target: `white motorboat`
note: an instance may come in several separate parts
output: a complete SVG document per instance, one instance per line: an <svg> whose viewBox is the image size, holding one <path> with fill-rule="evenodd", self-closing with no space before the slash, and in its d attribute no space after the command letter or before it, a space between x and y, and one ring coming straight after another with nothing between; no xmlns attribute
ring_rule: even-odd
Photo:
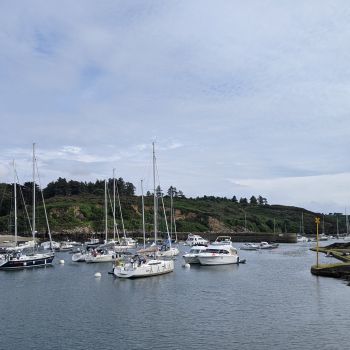
<svg viewBox="0 0 350 350"><path fill-rule="evenodd" d="M308 238L299 234L297 236L297 242L300 243L307 243L309 241Z"/></svg>
<svg viewBox="0 0 350 350"><path fill-rule="evenodd" d="M193 234L189 234L187 240L186 239L186 244L190 246L199 245L206 245L210 242L209 241L203 238L199 235Z"/></svg>
<svg viewBox="0 0 350 350"><path fill-rule="evenodd" d="M74 246L73 244L68 241L64 241L66 242L61 242L60 247L59 245L59 250L62 251L69 251L73 250Z"/></svg>
<svg viewBox="0 0 350 350"><path fill-rule="evenodd" d="M245 243L239 248L242 250L255 250L259 249L259 244L253 243Z"/></svg>
<svg viewBox="0 0 350 350"><path fill-rule="evenodd" d="M205 251L207 248L207 246L193 246L188 253L184 254L183 257L185 263L192 264L199 264L198 255L199 253Z"/></svg>
<svg viewBox="0 0 350 350"><path fill-rule="evenodd" d="M164 260L154 259L147 261L143 257L134 256L127 261L117 260L116 265L114 269L114 273L117 277L124 278L137 278L154 276L169 273L174 270L174 260Z"/></svg>
<svg viewBox="0 0 350 350"><path fill-rule="evenodd" d="M271 244L267 242L264 241L259 244L259 249L274 249L278 247L280 245L277 243L271 243Z"/></svg>
<svg viewBox="0 0 350 350"><path fill-rule="evenodd" d="M124 246L129 249L132 248L136 248L137 242L133 238L129 237L125 237L121 238L120 246Z"/></svg>
<svg viewBox="0 0 350 350"><path fill-rule="evenodd" d="M324 234L320 234L322 235L319 235L319 241L325 241L329 240L329 239L328 235Z"/></svg>
<svg viewBox="0 0 350 350"><path fill-rule="evenodd" d="M239 263L239 257L236 249L231 245L224 244L226 245L212 245L208 246L206 250L198 254L198 259L201 265L216 265L235 264Z"/></svg>
<svg viewBox="0 0 350 350"><path fill-rule="evenodd" d="M231 237L229 236L218 236L215 241L210 244L214 245L232 245Z"/></svg>

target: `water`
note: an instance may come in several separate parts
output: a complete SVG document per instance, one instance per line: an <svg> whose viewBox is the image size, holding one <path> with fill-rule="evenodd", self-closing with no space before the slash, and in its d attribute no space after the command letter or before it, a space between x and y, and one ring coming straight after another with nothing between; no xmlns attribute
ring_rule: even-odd
<svg viewBox="0 0 350 350"><path fill-rule="evenodd" d="M348 296L350 289L344 281L310 275L310 267L315 261L315 253L309 251L307 245L285 245L270 251L240 251L240 256L247 259L247 264L238 266L234 265L182 268L182 258L177 258L175 272L164 276L133 280L120 280L108 274L111 264L70 263L71 255L67 253L58 253L53 267L18 271L0 271L0 332L1 336L0 349L158 349L316 349L348 349L350 338L347 327L350 323L350 305ZM93 277L96 271L103 273L101 278ZM321 262L329 262L333 259L321 257ZM65 259L65 265L59 265L59 259ZM183 252L189 247L181 247Z"/></svg>

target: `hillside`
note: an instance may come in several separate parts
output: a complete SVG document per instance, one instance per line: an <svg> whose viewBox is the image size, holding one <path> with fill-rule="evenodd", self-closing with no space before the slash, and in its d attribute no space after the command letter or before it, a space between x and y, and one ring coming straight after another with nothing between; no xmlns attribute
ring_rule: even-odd
<svg viewBox="0 0 350 350"><path fill-rule="evenodd" d="M280 205L245 204L234 202L226 198L207 197L198 199L178 198L174 199L177 232L240 232L244 231L257 232L273 232L275 223L275 232L299 232L300 228L301 212L304 216L304 230L306 234L315 234L314 218L321 215L300 208ZM78 195L56 195L47 199L46 203L51 231L55 234L70 234L87 236L95 232L104 232L104 198L102 194L82 194ZM133 232L141 231L142 225L142 215L141 198L134 195L121 197L122 212L126 231ZM0 210L0 232L4 233L13 232L13 211L10 207L6 212ZM149 233L153 228L153 196L145 196L145 209L146 229ZM18 218L18 232L22 234L30 233L30 229L23 206L19 209ZM37 208L37 229L39 233L45 234L46 230L45 218L42 204L38 203ZM336 215L325 215L325 233L336 233ZM160 231L166 231L164 218L161 203L159 203L160 211L159 227ZM109 202L108 226L112 233L113 221L111 202ZM339 232L345 232L345 216L339 216ZM164 202L168 219L170 215L170 197L165 197ZM118 206L116 212L116 218L119 229L121 232L121 221ZM30 217L31 215L31 206L26 206ZM246 229L245 226L245 214L246 216Z"/></svg>

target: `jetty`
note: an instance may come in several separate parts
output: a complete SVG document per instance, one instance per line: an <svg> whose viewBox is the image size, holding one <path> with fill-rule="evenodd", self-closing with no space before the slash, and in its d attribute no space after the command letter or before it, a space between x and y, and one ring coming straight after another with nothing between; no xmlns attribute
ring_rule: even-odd
<svg viewBox="0 0 350 350"><path fill-rule="evenodd" d="M335 258L343 262L340 263L324 264L313 265L311 268L311 273L314 275L328 277L350 279L350 242L345 243L334 243L330 245L323 247L319 247L318 251L327 255ZM311 248L312 251L316 251L316 248Z"/></svg>

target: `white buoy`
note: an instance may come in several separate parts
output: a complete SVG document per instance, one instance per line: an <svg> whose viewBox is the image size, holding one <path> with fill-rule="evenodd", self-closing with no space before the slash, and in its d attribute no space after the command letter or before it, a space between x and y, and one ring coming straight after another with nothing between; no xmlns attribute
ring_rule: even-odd
<svg viewBox="0 0 350 350"><path fill-rule="evenodd" d="M65 262L63 259L61 260L59 260L59 264L64 264Z"/></svg>
<svg viewBox="0 0 350 350"><path fill-rule="evenodd" d="M93 275L97 278L101 277L101 273L99 272L97 272Z"/></svg>
<svg viewBox="0 0 350 350"><path fill-rule="evenodd" d="M186 263L182 265L184 268L190 268L190 264L188 263Z"/></svg>

